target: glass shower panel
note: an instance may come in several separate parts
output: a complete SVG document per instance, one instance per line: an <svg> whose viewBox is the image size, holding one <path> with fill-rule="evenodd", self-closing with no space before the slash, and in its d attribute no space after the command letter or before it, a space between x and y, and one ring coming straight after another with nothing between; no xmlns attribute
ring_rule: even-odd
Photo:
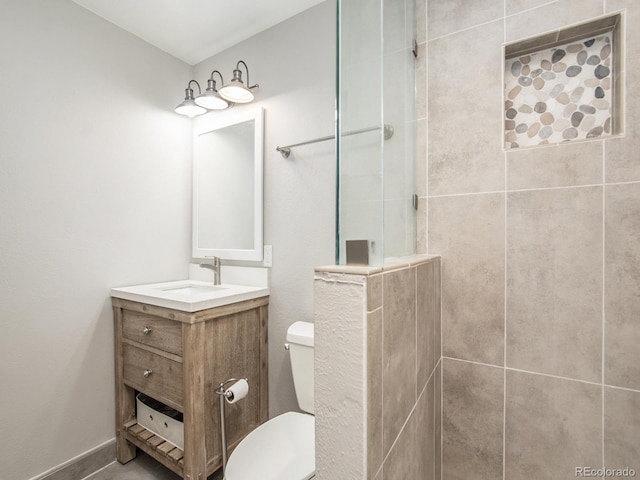
<svg viewBox="0 0 640 480"><path fill-rule="evenodd" d="M346 264L346 240L367 240L369 244L369 265L381 266L386 258L411 254L415 252L416 237L413 198L415 191L415 146L416 126L413 42L415 35L415 0L338 0L338 130L337 141L338 163L338 200L336 248L338 264ZM385 125L390 126L393 132L391 137L385 134Z"/></svg>
<svg viewBox="0 0 640 480"><path fill-rule="evenodd" d="M369 244L369 263L373 265L383 264L383 230L382 107L382 6L378 1L364 0L347 0L338 2L338 133L337 138L338 150L338 199L337 264L346 264L346 240L367 240ZM362 130L370 130L362 133L354 133Z"/></svg>
<svg viewBox="0 0 640 480"><path fill-rule="evenodd" d="M416 28L414 0L384 0L383 31L384 42L383 49L383 81L384 85L383 98L384 124L394 125L394 136L383 143L384 258L397 257L415 253L416 237L416 213L413 196L416 191L415 166L416 138L415 77L415 59L413 51Z"/></svg>

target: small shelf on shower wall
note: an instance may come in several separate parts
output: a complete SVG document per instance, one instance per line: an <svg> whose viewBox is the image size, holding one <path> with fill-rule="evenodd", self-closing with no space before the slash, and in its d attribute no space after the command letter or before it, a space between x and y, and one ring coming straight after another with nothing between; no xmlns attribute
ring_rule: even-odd
<svg viewBox="0 0 640 480"><path fill-rule="evenodd" d="M623 94L622 41L622 12L577 25L506 45L504 51L505 64L504 77L504 144L507 149L553 144L606 137L622 133L622 98Z"/></svg>

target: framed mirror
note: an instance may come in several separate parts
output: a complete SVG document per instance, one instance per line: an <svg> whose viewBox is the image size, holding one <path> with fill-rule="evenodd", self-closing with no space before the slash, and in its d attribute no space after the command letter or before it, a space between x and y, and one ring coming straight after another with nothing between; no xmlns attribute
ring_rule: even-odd
<svg viewBox="0 0 640 480"><path fill-rule="evenodd" d="M212 114L202 118L194 132L192 256L196 258L218 257L222 259L258 261L263 260L263 133L264 113L262 108L243 108Z"/></svg>

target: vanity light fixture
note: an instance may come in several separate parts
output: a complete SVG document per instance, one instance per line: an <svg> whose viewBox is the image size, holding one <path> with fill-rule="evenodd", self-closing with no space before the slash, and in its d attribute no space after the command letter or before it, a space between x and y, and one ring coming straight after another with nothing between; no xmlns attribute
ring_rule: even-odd
<svg viewBox="0 0 640 480"><path fill-rule="evenodd" d="M195 98L195 103L200 106L210 110L222 110L227 108L230 106L229 102L220 96L216 87L216 83L213 77L216 73L220 76L221 84L225 84L221 74L218 70L214 70L211 74L210 79L208 79L206 91Z"/></svg>
<svg viewBox="0 0 640 480"><path fill-rule="evenodd" d="M242 80L242 73L240 69L241 63L244 67L247 74L247 85L249 85L249 73L247 65L244 61L241 60L237 62L236 69L233 70L233 78L230 83L222 87L219 92L222 97L227 100L234 103L249 103L254 99L254 95L250 90L260 86L257 84L250 86L245 86Z"/></svg>
<svg viewBox="0 0 640 480"><path fill-rule="evenodd" d="M191 118L198 115L204 114L207 110L203 107L196 104L194 100L193 91L190 84L194 83L198 86L199 94L201 96L201 89L199 83L195 80L189 80L188 86L185 90L185 97L184 101L175 108L175 112L179 114L185 115Z"/></svg>

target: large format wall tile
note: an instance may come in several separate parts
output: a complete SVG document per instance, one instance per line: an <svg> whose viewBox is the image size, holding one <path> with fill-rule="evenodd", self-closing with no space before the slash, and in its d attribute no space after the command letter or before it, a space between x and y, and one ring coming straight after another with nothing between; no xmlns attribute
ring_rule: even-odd
<svg viewBox="0 0 640 480"><path fill-rule="evenodd" d="M605 466L612 469L628 467L640 473L640 392L628 391L613 388L605 387L605 402L604 406L605 422L604 438L605 452Z"/></svg>
<svg viewBox="0 0 640 480"><path fill-rule="evenodd" d="M446 1L427 1L428 38L432 39L502 18L504 11L504 4L503 0L474 0L472 3L467 0L450 0Z"/></svg>
<svg viewBox="0 0 640 480"><path fill-rule="evenodd" d="M433 371L441 353L440 344L440 294L440 260L421 264L416 267L417 295L417 323L416 327L417 337L417 371L418 379L417 388L419 392L426 384Z"/></svg>
<svg viewBox="0 0 640 480"><path fill-rule="evenodd" d="M632 129L627 136L623 137L609 139L605 141L606 149L606 181L610 183L629 181L640 181L640 158L637 154L640 148L640 131L636 129ZM640 115L638 115L638 121L633 124L640 125Z"/></svg>
<svg viewBox="0 0 640 480"><path fill-rule="evenodd" d="M435 425L434 429L435 433L435 480L441 480L442 476L442 406L442 358L441 358L434 372L434 395Z"/></svg>
<svg viewBox="0 0 640 480"><path fill-rule="evenodd" d="M640 389L640 183L606 186L606 226L605 243L606 247L605 300L605 384Z"/></svg>
<svg viewBox="0 0 640 480"><path fill-rule="evenodd" d="M383 409L382 404L383 400L382 391L382 309L378 309L367 315L367 449L368 479L372 478L382 465L383 456L382 435L382 415Z"/></svg>
<svg viewBox="0 0 640 480"><path fill-rule="evenodd" d="M640 55L640 29L631 27L640 25L640 4L635 0L606 0L606 8L607 12L617 12L624 9L625 11L627 28L625 41L627 60L626 68L636 70L640 68L635 61ZM638 84L629 84L631 86Z"/></svg>
<svg viewBox="0 0 640 480"><path fill-rule="evenodd" d="M596 382L601 380L602 360L602 187L586 187L509 193L507 199L507 366L532 371Z"/></svg>
<svg viewBox="0 0 640 480"><path fill-rule="evenodd" d="M417 460L418 457L425 454L418 451L417 436L416 414L415 410L409 419L408 419L393 448L386 459L383 466L383 476L384 480L398 480L419 479L418 474L419 464Z"/></svg>
<svg viewBox="0 0 640 480"><path fill-rule="evenodd" d="M429 251L442 255L442 355L496 365L503 365L504 349L504 194L485 194L429 198Z"/></svg>
<svg viewBox="0 0 640 480"><path fill-rule="evenodd" d="M626 90L629 94L624 95L624 105L626 120L623 137L607 140L606 145L606 182L640 181L640 157L637 153L640 149L640 131L637 127L640 123L640 97L634 92L640 80L640 29L630 27L640 25L640 3L635 0L606 0L606 12L616 12L625 8L626 22L627 27L625 31L626 36L624 40L626 58L624 64L625 83L621 77L616 84L617 89L623 87L626 82Z"/></svg>
<svg viewBox="0 0 640 480"><path fill-rule="evenodd" d="M443 444L442 461L442 480L460 479L469 480L502 480L503 414L503 369L444 358L443 363L443 399L442 440Z"/></svg>
<svg viewBox="0 0 640 480"><path fill-rule="evenodd" d="M521 12L525 10L529 10L549 3L549 0L505 0L505 11L506 15L512 15Z"/></svg>
<svg viewBox="0 0 640 480"><path fill-rule="evenodd" d="M634 90L640 82L640 54L636 53L633 58L627 58L626 71L626 91L632 93L625 96L625 109L626 123L623 137L606 139L606 182L612 182L640 181L640 157L637 153L640 149L640 130L638 126L640 122L640 97ZM640 11L640 4L635 8ZM640 23L640 13L637 20ZM628 30L639 30L626 28Z"/></svg>
<svg viewBox="0 0 640 480"><path fill-rule="evenodd" d="M416 325L415 268L407 268L383 273L383 396L384 400L383 415L383 453L386 455L409 415L416 401Z"/></svg>
<svg viewBox="0 0 640 480"><path fill-rule="evenodd" d="M435 443L436 439L435 434L435 376L432 376L418 400L416 407L417 427L416 438L418 456L413 460L418 462L418 475L416 478L422 480L435 480Z"/></svg>
<svg viewBox="0 0 640 480"><path fill-rule="evenodd" d="M602 467L602 387L581 382L508 370L506 385L505 478L511 480L554 480L575 478L576 467Z"/></svg>
<svg viewBox="0 0 640 480"><path fill-rule="evenodd" d="M531 189L555 187L602 184L603 180L603 141L589 141L583 142L520 150L512 150L507 153L507 190Z"/></svg>
<svg viewBox="0 0 640 480"><path fill-rule="evenodd" d="M603 14L603 0L558 0L558 1L546 4L534 9L525 11L519 14L506 17L506 41L510 42L556 29L587 20Z"/></svg>
<svg viewBox="0 0 640 480"><path fill-rule="evenodd" d="M502 62L503 21L497 21L429 42L428 62L429 162L429 196L449 194L498 191L504 189L504 154L502 150L503 115L501 99L503 85L501 79Z"/></svg>

